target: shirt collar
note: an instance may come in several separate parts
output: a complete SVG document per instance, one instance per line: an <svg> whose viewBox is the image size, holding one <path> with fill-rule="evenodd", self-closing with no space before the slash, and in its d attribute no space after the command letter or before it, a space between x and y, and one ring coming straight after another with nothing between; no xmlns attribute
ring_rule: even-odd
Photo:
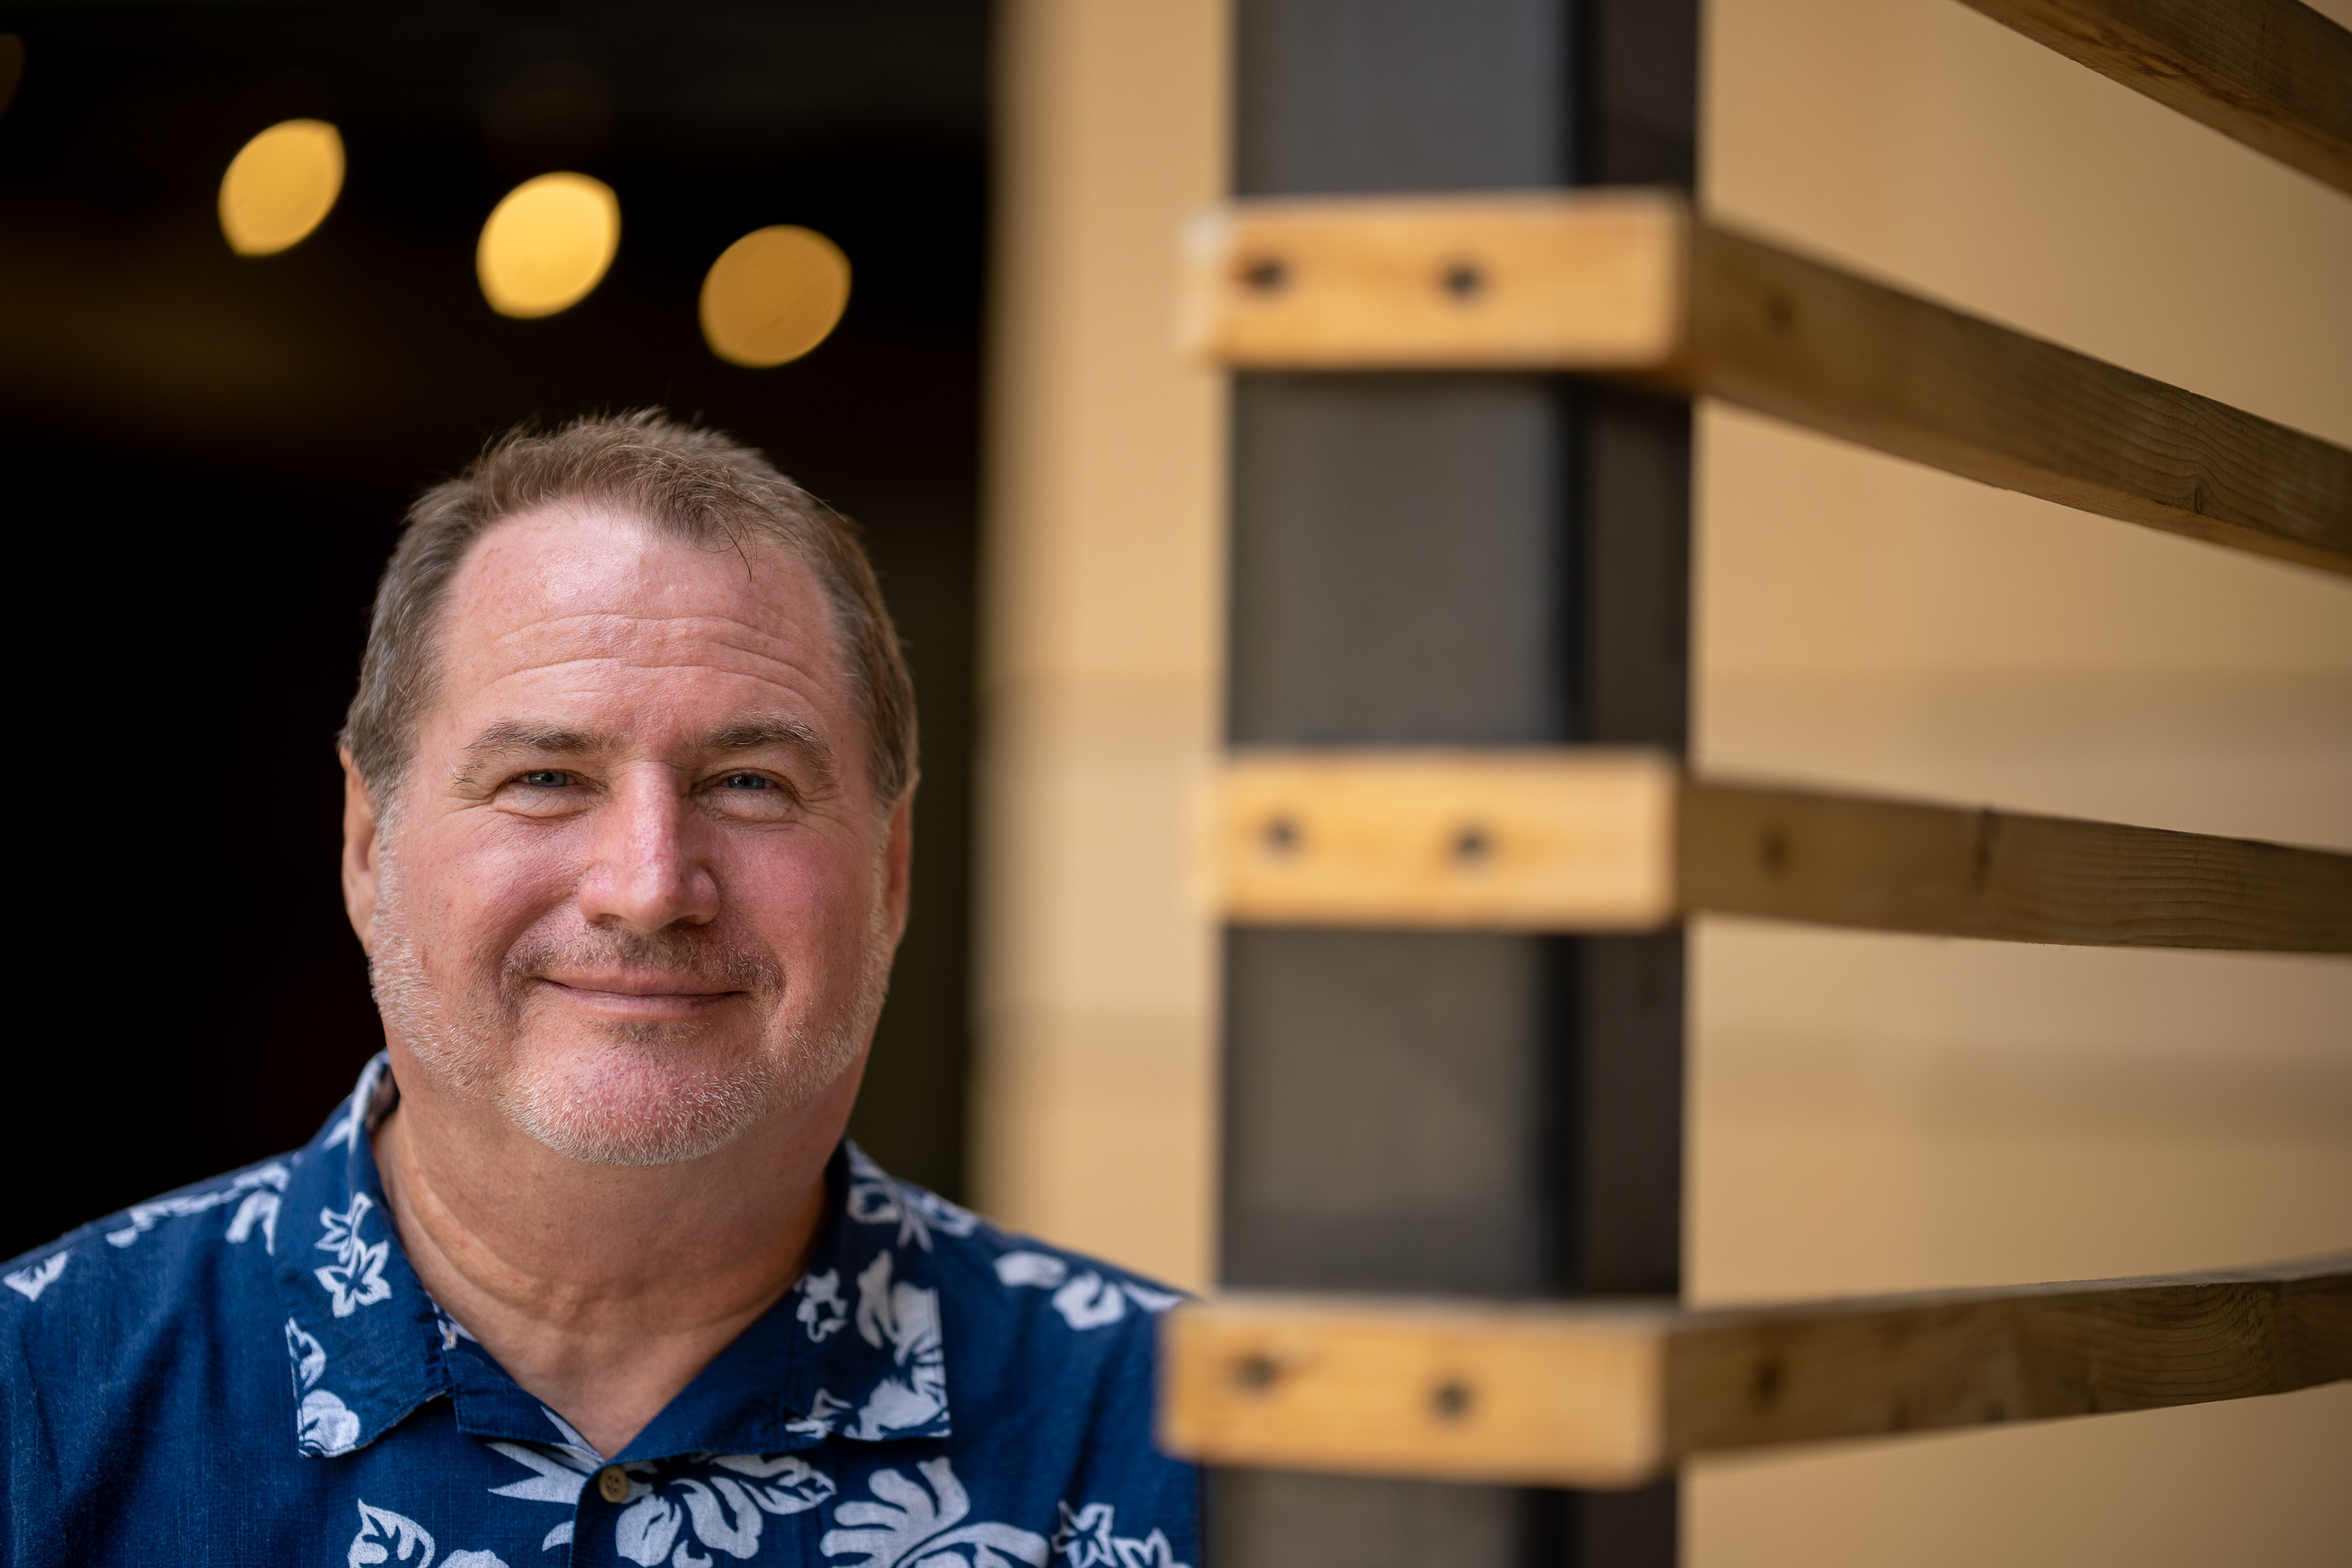
<svg viewBox="0 0 2352 1568"><path fill-rule="evenodd" d="M978 1218L931 1194L897 1183L845 1139L828 1164L826 1213L803 1279L709 1364L616 1458L638 1461L680 1453L780 1454L836 1437L862 1442L943 1437L950 1435L936 1238L971 1235ZM478 1437L522 1441L588 1456L580 1435L521 1388L431 1300L410 1267L390 1219L368 1135L398 1101L387 1057L379 1053L320 1133L295 1159L272 1249L296 1403L295 1444L302 1454L333 1457L370 1445L432 1398L450 1396L459 1429Z"/></svg>

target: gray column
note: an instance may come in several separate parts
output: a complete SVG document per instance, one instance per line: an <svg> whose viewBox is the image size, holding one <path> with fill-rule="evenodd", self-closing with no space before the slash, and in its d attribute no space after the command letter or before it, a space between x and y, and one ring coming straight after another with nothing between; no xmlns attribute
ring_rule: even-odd
<svg viewBox="0 0 2352 1568"><path fill-rule="evenodd" d="M1685 406L1538 376L1244 376L1235 391L1230 731L1235 745L1635 742L1680 748L1686 735L1689 444ZM1580 939L1402 932L1234 930L1228 936L1222 1277L1227 1286L1507 1297L1673 1292L1679 1287L1683 978L1681 937ZM1247 194L1531 187L1594 180L1689 182L1695 123L1696 0L1241 0L1237 15L1237 192ZM1209 1545L1214 1565L1666 1565L1675 1560L1675 1490L1583 1494L1231 1470L1212 1477Z"/></svg>

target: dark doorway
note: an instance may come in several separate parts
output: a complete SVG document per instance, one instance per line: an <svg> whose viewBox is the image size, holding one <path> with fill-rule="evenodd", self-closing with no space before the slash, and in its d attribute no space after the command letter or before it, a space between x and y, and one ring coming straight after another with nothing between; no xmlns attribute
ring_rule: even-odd
<svg viewBox="0 0 2352 1568"><path fill-rule="evenodd" d="M13 851L26 1002L8 1052L6 1257L101 1212L306 1140L381 1040L333 872L339 804L331 742L351 687L373 583L408 498L513 422L656 403L737 434L863 525L916 668L925 732L914 916L854 1133L898 1173L956 1195L963 1179L969 785L981 313L985 237L987 6L979 0L772 0L772 4L586 5L72 5L0 12L26 45L22 86L0 119L0 478L13 542L19 729ZM703 345L695 308L704 269L739 235L780 222L820 230L851 258L855 291L838 330L805 360L761 371L724 364ZM476 235L499 195L523 177L562 167L608 182L624 210L618 258L584 303L538 321L493 315L474 281ZM332 120L349 153L342 196L320 229L289 252L251 259L230 254L215 215L220 176L247 136L293 116Z"/></svg>

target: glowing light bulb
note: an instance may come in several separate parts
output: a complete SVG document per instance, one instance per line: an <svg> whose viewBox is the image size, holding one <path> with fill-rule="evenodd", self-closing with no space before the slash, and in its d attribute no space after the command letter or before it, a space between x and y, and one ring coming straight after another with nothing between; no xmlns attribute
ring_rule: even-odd
<svg viewBox="0 0 2352 1568"><path fill-rule="evenodd" d="M230 163L220 186L219 220L231 249L240 256L262 256L286 250L308 236L325 219L337 199L345 172L344 149L335 126L317 120L292 120L271 126L248 141Z"/></svg>
<svg viewBox="0 0 2352 1568"><path fill-rule="evenodd" d="M539 318L561 312L584 298L601 281L617 251L621 210L613 190L599 180L575 172L553 172L528 180L504 196L485 223L478 247L478 274L484 295L494 309L511 318Z"/></svg>
<svg viewBox="0 0 2352 1568"><path fill-rule="evenodd" d="M824 235L801 226L777 225L756 230L731 244L710 267L700 295L700 319L707 342L717 356L737 364L761 369L787 362L809 353L829 335L844 313L850 291L850 265L841 250Z"/></svg>

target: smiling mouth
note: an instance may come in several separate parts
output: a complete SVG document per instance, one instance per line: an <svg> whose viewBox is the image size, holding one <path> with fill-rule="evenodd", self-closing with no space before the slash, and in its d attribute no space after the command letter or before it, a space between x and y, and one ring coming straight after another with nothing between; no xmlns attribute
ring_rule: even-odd
<svg viewBox="0 0 2352 1568"><path fill-rule="evenodd" d="M749 994L740 989L712 988L706 981L618 977L578 977L561 979L545 975L535 977L537 982L567 999L597 1010L643 1016L684 1016Z"/></svg>

